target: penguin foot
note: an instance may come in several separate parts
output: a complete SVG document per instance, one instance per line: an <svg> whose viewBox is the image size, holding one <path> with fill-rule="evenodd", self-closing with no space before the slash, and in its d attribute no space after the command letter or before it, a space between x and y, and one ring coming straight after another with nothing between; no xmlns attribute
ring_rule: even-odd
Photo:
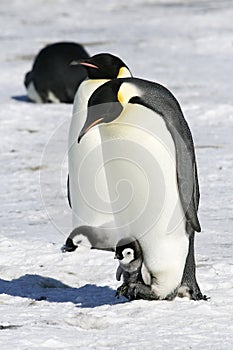
<svg viewBox="0 0 233 350"><path fill-rule="evenodd" d="M130 283L128 284L124 283L117 289L116 296L117 297L123 296L127 298L129 301L142 299L147 300L157 300L160 298L151 290L150 286L148 286L142 283L138 282L139 283Z"/></svg>
<svg viewBox="0 0 233 350"><path fill-rule="evenodd" d="M208 301L210 298L211 297L206 297L208 296L202 294L201 291L197 292L193 291L190 291L190 294L191 300L199 301L200 300Z"/></svg>
<svg viewBox="0 0 233 350"><path fill-rule="evenodd" d="M151 288L150 286L140 283L134 283L136 284L131 283L128 289L128 296L129 300L136 300L140 299L147 300L159 300L160 298Z"/></svg>
<svg viewBox="0 0 233 350"><path fill-rule="evenodd" d="M115 297L120 298L121 296L125 296L127 298L128 285L125 283L123 283L119 288L118 286L116 293L115 292Z"/></svg>
<svg viewBox="0 0 233 350"><path fill-rule="evenodd" d="M142 293L142 288L143 284L141 283L130 283L127 290L127 297L131 302L131 300L144 299L148 299L146 298L145 297L145 293Z"/></svg>
<svg viewBox="0 0 233 350"><path fill-rule="evenodd" d="M174 300L174 299L177 295L178 291L178 287L176 288L174 288L176 289L165 297L165 300L170 301Z"/></svg>
<svg viewBox="0 0 233 350"><path fill-rule="evenodd" d="M61 248L61 250L63 253L68 252L70 252L75 251L78 247L76 244L75 246L72 240L73 239L68 238L66 241L65 245Z"/></svg>
<svg viewBox="0 0 233 350"><path fill-rule="evenodd" d="M211 298L204 295L203 295L200 289L197 284L197 288L192 288L188 286L183 285L179 288L178 292L178 296L181 297L187 297L191 300L199 301L200 300L208 301Z"/></svg>
<svg viewBox="0 0 233 350"><path fill-rule="evenodd" d="M128 284L127 283L123 283L120 287L118 287L116 292L115 297L119 298L119 297L123 296L127 298L130 301L138 299L140 299L141 298L137 298L138 290L138 285L136 283L132 283Z"/></svg>

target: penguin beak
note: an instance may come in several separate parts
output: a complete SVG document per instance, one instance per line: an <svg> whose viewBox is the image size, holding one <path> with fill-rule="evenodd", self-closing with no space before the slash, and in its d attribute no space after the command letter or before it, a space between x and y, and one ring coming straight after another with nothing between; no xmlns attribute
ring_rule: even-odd
<svg viewBox="0 0 233 350"><path fill-rule="evenodd" d="M90 68L99 69L99 67L93 64L83 61L73 61L69 64L72 65L80 65Z"/></svg>
<svg viewBox="0 0 233 350"><path fill-rule="evenodd" d="M99 67L93 64L86 62L79 62L79 64L87 67L92 68L99 69Z"/></svg>
<svg viewBox="0 0 233 350"><path fill-rule="evenodd" d="M81 131L78 138L78 142L79 144L81 140L84 135L93 127L101 122L104 118L100 118L96 120L88 126L84 125L84 126Z"/></svg>

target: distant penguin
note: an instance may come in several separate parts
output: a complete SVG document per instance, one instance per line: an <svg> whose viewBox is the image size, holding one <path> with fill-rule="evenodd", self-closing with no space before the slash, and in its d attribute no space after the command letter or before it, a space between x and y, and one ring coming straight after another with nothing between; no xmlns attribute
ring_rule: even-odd
<svg viewBox="0 0 233 350"><path fill-rule="evenodd" d="M200 233L201 229L197 214L199 199L199 190L194 147L191 133L178 102L169 90L159 84L136 78L113 79L99 87L89 99L87 119L80 133L78 141L80 145L89 137L94 137L93 129L98 129L101 139L107 186L112 205L112 210L116 225L120 231L125 233L126 237L134 235L139 242L143 253L144 262L151 276L151 286L139 284L132 287L128 297L138 297L148 299L173 299L176 295L181 283L186 283L190 289L192 299L204 299L197 284L195 276L195 266L193 242L195 230ZM122 189L118 185L123 180ZM184 278L186 267L188 275Z"/></svg>
<svg viewBox="0 0 233 350"><path fill-rule="evenodd" d="M78 228L92 226L88 238L93 248L114 249L117 242L121 237L116 237L115 233L110 233L105 230L110 226L114 228L113 217L111 211L111 206L106 185L106 180L102 165L103 163L101 144L101 140L97 128L89 137L87 136L82 144L78 144L77 140L87 116L87 107L89 98L96 89L107 81L115 78L126 77L131 77L130 71L126 64L119 58L109 53L101 53L87 59L76 62L86 68L88 77L80 86L77 91L74 101L72 120L70 125L68 151L68 165L69 169L68 188L68 195L70 206L72 207L73 229L70 238L74 238L73 232L76 232L78 236L80 231ZM103 235L108 238L103 246ZM84 233L88 231L85 228ZM93 239L90 238L93 234Z"/></svg>
<svg viewBox="0 0 233 350"><path fill-rule="evenodd" d="M150 276L143 263L143 257L141 248L139 242L132 237L128 237L120 240L117 244L115 252L115 259L119 259L119 265L116 274L116 278L119 282L123 276L123 284L118 288L116 293L116 297L120 297L122 295L128 296L128 287L136 283L146 284L150 285L151 281ZM132 296L130 294L129 298L132 300Z"/></svg>
<svg viewBox="0 0 233 350"><path fill-rule="evenodd" d="M73 65L72 62L81 59L85 59L89 57L89 55L83 47L83 46L77 43L69 42L60 42L51 44L42 49L35 58L31 72L26 73L24 82L27 92L29 100L39 103L45 103L49 102L60 103L58 102L72 103L78 87L82 81L86 78L87 74L85 68L81 66Z"/></svg>

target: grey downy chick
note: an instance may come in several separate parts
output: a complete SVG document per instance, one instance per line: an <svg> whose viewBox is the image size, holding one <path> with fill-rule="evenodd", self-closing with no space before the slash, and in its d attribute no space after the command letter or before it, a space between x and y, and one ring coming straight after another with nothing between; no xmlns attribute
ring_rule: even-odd
<svg viewBox="0 0 233 350"><path fill-rule="evenodd" d="M120 240L117 244L115 252L115 258L119 260L119 265L116 272L116 278L119 282L123 276L123 284L117 289L116 296L118 298L122 295L126 297L130 300L136 299L129 293L129 289L132 289L132 286L140 286L150 284L151 280L150 275L143 263L143 256L140 244L136 239L129 237Z"/></svg>

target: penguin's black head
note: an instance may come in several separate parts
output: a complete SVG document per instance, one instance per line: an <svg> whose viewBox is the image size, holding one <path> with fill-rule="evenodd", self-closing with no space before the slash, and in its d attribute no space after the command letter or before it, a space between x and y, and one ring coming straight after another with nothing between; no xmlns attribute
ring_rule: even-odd
<svg viewBox="0 0 233 350"><path fill-rule="evenodd" d="M88 58L81 61L78 63L80 64L86 68L89 79L112 79L124 77L128 77L132 76L128 68L124 62L119 58L118 57L108 53L101 53Z"/></svg>
<svg viewBox="0 0 233 350"><path fill-rule="evenodd" d="M124 79L114 79L100 86L92 95L89 100L88 105L88 109L86 121L82 129L78 138L78 142L80 142L83 136L94 126L101 123L108 123L115 120L119 116L123 109L123 107L118 97L118 92L121 85Z"/></svg>
<svg viewBox="0 0 233 350"><path fill-rule="evenodd" d="M116 258L121 261L127 263L131 263L131 262L140 258L142 258L142 253L141 248L139 243L136 239L130 238L123 238L125 239L121 239L117 244L115 252L115 258Z"/></svg>

